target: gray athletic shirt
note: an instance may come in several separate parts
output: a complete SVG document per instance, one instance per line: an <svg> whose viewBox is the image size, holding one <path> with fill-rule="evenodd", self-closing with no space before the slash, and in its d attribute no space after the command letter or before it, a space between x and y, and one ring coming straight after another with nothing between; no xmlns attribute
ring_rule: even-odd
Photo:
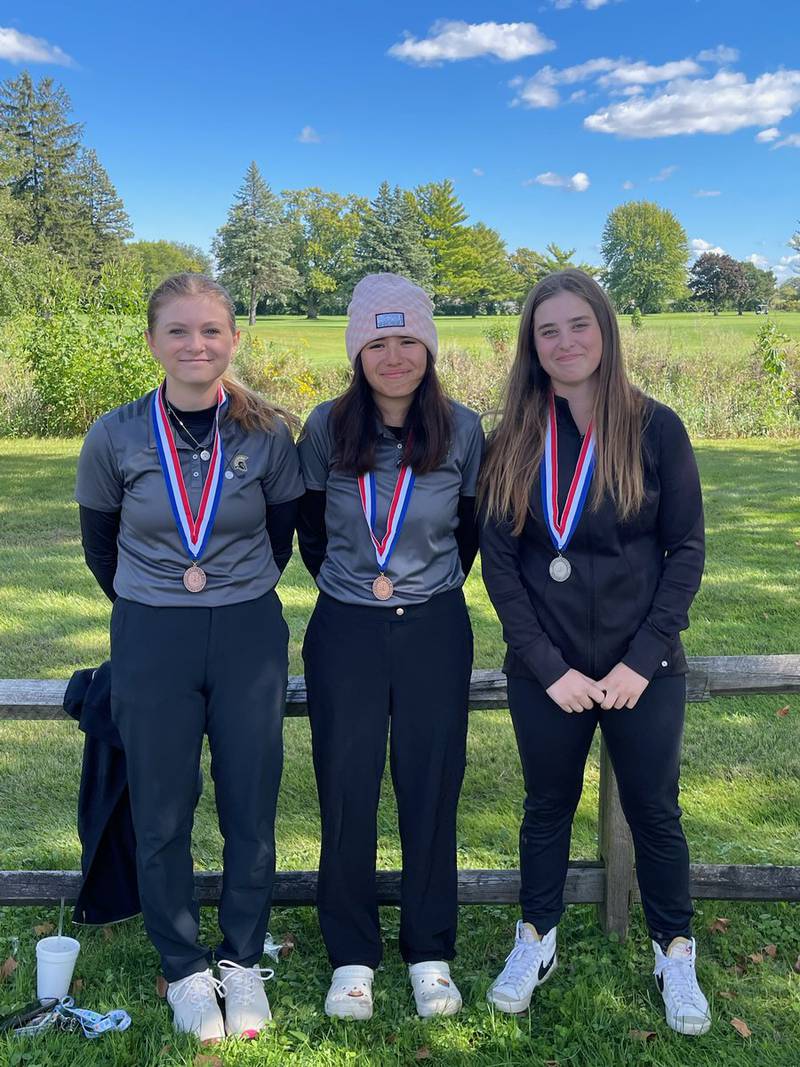
<svg viewBox="0 0 800 1067"><path fill-rule="evenodd" d="M435 471L417 477L400 535L385 571L394 584L396 593L386 602L377 601L372 592L371 584L380 571L360 500L356 475L342 473L332 467L332 444L329 421L333 400L319 405L309 416L298 444L298 448L306 489L326 491L327 552L317 579L318 588L341 602L375 606L392 606L421 603L438 594L460 587L464 580L455 539L459 496L475 497L484 439L479 414L453 401L453 433L446 459ZM402 445L383 425L379 424L375 469L377 537L383 536L398 474L398 459Z"/></svg>
<svg viewBox="0 0 800 1067"><path fill-rule="evenodd" d="M273 589L279 577L265 525L266 503L279 504L302 496L304 489L296 450L287 426L278 419L272 432L248 432L223 416L220 426L225 462L222 488L214 527L199 564L207 574L207 585L200 593L189 593L182 584L182 576L191 561L175 522L156 447L151 411L153 393L101 416L88 431L79 457L75 497L80 505L100 511L121 511L114 590L121 597L148 605L214 607L252 600ZM175 434L175 441L193 515L197 513L208 464L200 459L200 450Z"/></svg>

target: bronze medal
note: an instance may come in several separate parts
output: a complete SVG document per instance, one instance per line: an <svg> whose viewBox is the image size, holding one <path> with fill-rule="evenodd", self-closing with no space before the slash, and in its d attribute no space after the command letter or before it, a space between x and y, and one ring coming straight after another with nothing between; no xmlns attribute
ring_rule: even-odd
<svg viewBox="0 0 800 1067"><path fill-rule="evenodd" d="M183 583L186 589L191 593L196 593L202 591L206 585L207 581L206 573L195 563L183 573Z"/></svg>
<svg viewBox="0 0 800 1067"><path fill-rule="evenodd" d="M372 584L372 589L374 597L381 601L386 601L394 594L394 587L392 581L382 573L375 578Z"/></svg>

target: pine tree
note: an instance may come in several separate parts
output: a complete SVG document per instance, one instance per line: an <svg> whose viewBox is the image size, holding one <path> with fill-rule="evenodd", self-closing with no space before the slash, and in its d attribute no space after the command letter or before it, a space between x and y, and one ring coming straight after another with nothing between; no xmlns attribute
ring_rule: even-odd
<svg viewBox="0 0 800 1067"><path fill-rule="evenodd" d="M456 195L453 183L450 178L438 183L432 182L419 187L415 192L420 206L424 238L432 260L433 270L432 284L434 297L442 302L467 299L471 285L470 276L474 269L474 259L468 229L464 224L467 217L467 212Z"/></svg>
<svg viewBox="0 0 800 1067"><path fill-rule="evenodd" d="M392 190L385 180L379 188L377 196L361 211L361 230L355 247L355 260L359 276L370 273L388 272L403 275L422 287L429 285L431 280L431 256L425 244L421 218L416 198L412 192L402 190L398 185Z"/></svg>
<svg viewBox="0 0 800 1067"><path fill-rule="evenodd" d="M74 170L79 210L89 230L89 239L86 251L89 266L94 274L112 253L119 250L123 242L133 234L125 207L105 169L100 163L94 150L86 149L81 152Z"/></svg>
<svg viewBox="0 0 800 1067"><path fill-rule="evenodd" d="M82 124L69 121L71 102L63 87L54 87L52 79L46 78L35 84L26 70L18 78L0 84L0 130L7 150L6 163L10 171L8 185L13 197L24 205L26 213L18 237L31 241L45 239L56 251L74 255L77 236L74 231L76 207L76 191L73 167L79 150Z"/></svg>
<svg viewBox="0 0 800 1067"><path fill-rule="evenodd" d="M280 198L274 194L263 178L256 163L252 162L229 210L227 221L218 231L213 243L220 279L237 299L247 306L250 326L255 324L257 303L265 297L283 297L296 286L297 274L289 262L291 234L284 217Z"/></svg>

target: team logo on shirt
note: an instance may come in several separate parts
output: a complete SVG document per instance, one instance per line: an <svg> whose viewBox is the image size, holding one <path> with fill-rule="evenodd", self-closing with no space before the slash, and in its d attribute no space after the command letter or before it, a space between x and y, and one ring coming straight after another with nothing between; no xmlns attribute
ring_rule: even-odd
<svg viewBox="0 0 800 1067"><path fill-rule="evenodd" d="M242 453L237 453L232 460L232 467L235 472L240 473L245 473L248 469L247 464L248 456Z"/></svg>

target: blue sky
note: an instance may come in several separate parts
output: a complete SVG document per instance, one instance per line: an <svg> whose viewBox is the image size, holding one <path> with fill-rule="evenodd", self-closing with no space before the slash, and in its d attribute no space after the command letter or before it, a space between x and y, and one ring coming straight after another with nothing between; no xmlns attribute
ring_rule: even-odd
<svg viewBox="0 0 800 1067"><path fill-rule="evenodd" d="M372 196L383 179L406 186L451 177L471 217L499 229L510 249L555 241L594 263L608 211L628 199L649 198L675 212L696 250L721 249L788 276L793 264L788 239L800 226L800 2L786 0L539 0L499 3L441 0L269 3L239 0L223 4L143 1L133 5L28 0L0 17L0 78L15 77L24 66L36 77L52 76L66 87L86 134L124 199L138 238L183 240L208 247L252 158L275 190L309 185Z"/></svg>

